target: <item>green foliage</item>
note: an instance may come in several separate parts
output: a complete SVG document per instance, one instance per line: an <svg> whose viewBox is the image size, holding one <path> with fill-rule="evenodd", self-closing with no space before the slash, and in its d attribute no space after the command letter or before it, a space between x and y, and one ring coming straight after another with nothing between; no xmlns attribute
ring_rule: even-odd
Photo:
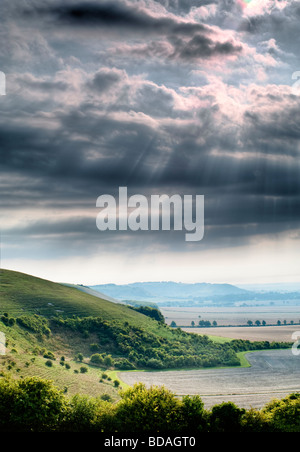
<svg viewBox="0 0 300 452"><path fill-rule="evenodd" d="M154 319L155 320L162 323L165 323L165 320L163 315L159 309L147 306L142 306L144 305L137 307L130 307L130 308L147 316Z"/></svg>
<svg viewBox="0 0 300 452"><path fill-rule="evenodd" d="M204 404L198 394L193 396L185 396L182 398L181 415L180 423L182 427L181 426L181 430L186 431L199 432L203 432L207 431L208 425L208 415L204 408Z"/></svg>
<svg viewBox="0 0 300 452"><path fill-rule="evenodd" d="M17 318L16 320L19 325L37 334L49 336L51 332L46 318L33 314L35 315L24 315Z"/></svg>
<svg viewBox="0 0 300 452"><path fill-rule="evenodd" d="M109 394L94 398L78 394L69 399L64 393L56 388L51 381L33 377L18 380L2 376L0 380L0 432L26 432L60 431L81 432L158 432L162 433L207 432L300 432L300 394L291 394L283 399L275 399L260 410L252 408L248 410L237 407L233 402L225 402L214 406L209 410L205 410L200 396L184 396L181 400L173 393L164 387L152 386L148 389L141 382L126 390L120 392L121 398L117 403L113 403ZM116 379L113 384L117 386Z"/></svg>
<svg viewBox="0 0 300 452"><path fill-rule="evenodd" d="M266 415L267 419L271 421L272 429L278 432L300 432L300 393L293 393L281 400L279 399L275 399L265 406L262 412Z"/></svg>
<svg viewBox="0 0 300 452"><path fill-rule="evenodd" d="M53 386L52 382L34 377L17 380L5 379L0 381L0 431L14 430L21 431L48 431L55 430L64 418L67 408L67 402L62 392Z"/></svg>
<svg viewBox="0 0 300 452"><path fill-rule="evenodd" d="M144 384L139 383L121 393L122 398L117 407L117 422L119 427L119 431L145 432L149 431L158 432L173 432L177 430L178 426L178 421L180 417L180 403L173 393L166 388L153 386L147 390Z"/></svg>
<svg viewBox="0 0 300 452"><path fill-rule="evenodd" d="M246 410L238 408L234 403L230 402L225 402L215 406L212 409L211 415L210 417L211 431L218 432L241 432L241 421L242 417Z"/></svg>
<svg viewBox="0 0 300 452"><path fill-rule="evenodd" d="M12 327L15 323L16 321L14 317L9 317L8 313L3 313L5 314L0 317L0 318L3 323L7 326L8 326Z"/></svg>
<svg viewBox="0 0 300 452"><path fill-rule="evenodd" d="M230 366L241 365L235 350L229 343L217 343L210 340L207 336L187 333L179 329L173 329L165 325L163 329L168 330L169 338L157 335L140 327L135 327L126 322L107 321L99 317L88 317L80 318L75 317L64 319L56 319L52 321L56 328L69 329L80 334L96 334L99 340L99 344L93 343L93 350L102 348L102 353L93 353L90 358L90 362L96 365L108 367L114 366L119 369L149 368L159 369L194 367Z"/></svg>
<svg viewBox="0 0 300 452"><path fill-rule="evenodd" d="M63 422L59 429L62 431L81 432L93 432L105 430L108 432L112 424L112 419L114 415L114 408L112 404L108 403L110 397L99 398L92 398L85 395L78 395L78 394L73 397L69 403L68 410Z"/></svg>
<svg viewBox="0 0 300 452"><path fill-rule="evenodd" d="M50 351L46 351L43 356L45 358L52 360L56 360L55 355Z"/></svg>

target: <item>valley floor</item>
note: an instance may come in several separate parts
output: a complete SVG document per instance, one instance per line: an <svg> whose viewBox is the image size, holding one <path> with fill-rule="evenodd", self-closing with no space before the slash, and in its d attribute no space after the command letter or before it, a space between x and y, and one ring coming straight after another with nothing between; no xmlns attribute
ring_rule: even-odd
<svg viewBox="0 0 300 452"><path fill-rule="evenodd" d="M145 383L147 387L154 385L165 386L178 395L199 394L207 408L225 401L233 401L238 407L251 408L261 408L273 398L281 398L293 392L300 392L300 355L294 355L291 349L279 350L252 352L245 354L252 367L244 368L226 368L177 371L149 372L123 372L119 374L120 379L130 385L139 382Z"/></svg>
<svg viewBox="0 0 300 452"><path fill-rule="evenodd" d="M215 336L233 339L241 339L253 341L266 341L273 342L271 341L286 342L293 342L293 334L299 331L298 337L300 337L300 325L283 325L279 326L255 326L249 327L237 326L200 328L192 327L194 328L183 327L182 329L187 332L200 334L201 335Z"/></svg>

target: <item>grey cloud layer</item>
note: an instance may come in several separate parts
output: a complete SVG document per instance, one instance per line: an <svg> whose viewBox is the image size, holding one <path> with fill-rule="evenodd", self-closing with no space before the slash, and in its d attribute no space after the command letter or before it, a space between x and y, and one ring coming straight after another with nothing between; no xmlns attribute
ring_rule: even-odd
<svg viewBox="0 0 300 452"><path fill-rule="evenodd" d="M16 55L21 55L19 66L16 58L8 81L11 87L9 95L1 99L0 141L3 178L1 202L5 211L16 212L18 208L34 208L56 209L65 214L50 222L35 218L28 224L21 224L5 229L5 234L16 236L44 236L58 243L60 235L93 244L99 237L92 214L97 196L104 193L115 194L118 186L127 185L132 192L148 195L152 193L204 194L206 198L206 247L223 241L231 245L248 241L254 234L273 234L296 229L300 221L299 126L300 98L291 92L291 86L278 86L268 77L275 64L280 64L281 53L270 59L270 52L260 44L275 35L278 48L286 48L288 38L284 30L274 30L275 13L246 19L238 32L220 25L226 2L219 2L209 24L186 18L197 2L183 1L177 2L157 2L166 8L163 15L150 7L155 3L148 1L138 8L135 2L46 2L43 6L38 2L28 2L28 9L4 20L5 25L14 24L8 33L18 39L10 44ZM242 70L245 62L260 69L259 76L247 85L240 84L235 68ZM298 16L296 6L294 2L275 15L293 30ZM44 59L35 58L35 47L41 49L39 54L48 55L51 69L43 73ZM87 218L74 218L72 213L76 207L87 211ZM12 57L2 53L1 63L11 64ZM230 2L230 12L242 10L236 2ZM169 242L173 246L177 239L182 247L182 238L175 234ZM29 56L24 74L22 57ZM91 28L102 33L90 36ZM150 235L149 240L166 241ZM29 37L28 27L37 32ZM109 234L108 242L115 240L115 235ZM23 35L23 48L17 45ZM134 239L135 235L126 235L126 240ZM208 1L200 5L214 4Z"/></svg>

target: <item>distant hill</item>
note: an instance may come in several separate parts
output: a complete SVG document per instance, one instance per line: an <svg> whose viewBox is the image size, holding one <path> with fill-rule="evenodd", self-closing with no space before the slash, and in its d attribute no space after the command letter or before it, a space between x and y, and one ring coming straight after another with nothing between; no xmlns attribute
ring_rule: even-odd
<svg viewBox="0 0 300 452"><path fill-rule="evenodd" d="M124 285L110 284L102 284L90 286L94 291L99 291L118 300L126 301L133 300L143 302L154 302L159 306L184 306L207 305L234 305L238 303L257 302L283 302L288 301L300 303L300 291L286 292L288 291L264 290L256 290L255 285L252 290L224 283L225 284L195 283L191 284L168 281L169 282L138 282Z"/></svg>
<svg viewBox="0 0 300 452"><path fill-rule="evenodd" d="M5 348L4 355L0 355L0 365L1 375L8 373L14 378L23 378L27 376L38 376L54 381L57 386L69 394L81 393L115 398L119 396L116 389L120 383L116 378L118 370L141 369L160 369L226 366L237 366L241 364L237 352L264 347L262 343L255 344L244 341L219 343L213 341L204 335L187 333L179 328L172 328L166 324L160 312L149 306L131 307L93 295L93 289L87 289L83 286L70 286L66 284L60 284L15 271L0 270L0 330ZM149 283L146 288L134 287L139 293L148 292L154 296L150 289L154 287L159 292L163 285ZM221 288L221 294L227 291L232 294L236 289L226 285ZM209 294L211 287L201 285ZM281 345L274 343L272 347L277 348Z"/></svg>

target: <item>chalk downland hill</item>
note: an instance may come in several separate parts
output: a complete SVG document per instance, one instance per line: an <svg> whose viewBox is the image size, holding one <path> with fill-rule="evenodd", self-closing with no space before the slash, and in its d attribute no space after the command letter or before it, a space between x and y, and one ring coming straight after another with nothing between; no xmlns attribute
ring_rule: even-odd
<svg viewBox="0 0 300 452"><path fill-rule="evenodd" d="M120 382L117 378L116 371L122 370L146 369L150 370L241 365L236 352L252 348L263 348L264 344L251 344L241 341L218 343L211 341L208 337L189 333L167 326L158 310L151 308L134 308L94 296L76 288L9 270L0 270L0 331L5 334L6 344L5 354L0 357L0 375L9 373L18 378L29 376L39 376L52 380L67 392L73 394L78 392L92 395L107 394L111 397L117 397Z"/></svg>

